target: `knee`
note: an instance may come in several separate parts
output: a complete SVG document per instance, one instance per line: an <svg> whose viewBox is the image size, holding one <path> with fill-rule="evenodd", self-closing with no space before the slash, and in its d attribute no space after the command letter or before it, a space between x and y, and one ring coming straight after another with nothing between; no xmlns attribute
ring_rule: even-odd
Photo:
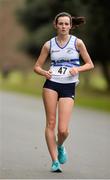
<svg viewBox="0 0 110 180"><path fill-rule="evenodd" d="M60 135L60 136L65 138L66 137L69 135L69 131L68 130L60 129L58 131L58 135Z"/></svg>
<svg viewBox="0 0 110 180"><path fill-rule="evenodd" d="M48 120L46 124L46 127L52 130L54 130L56 125L56 118L53 116L51 116Z"/></svg>

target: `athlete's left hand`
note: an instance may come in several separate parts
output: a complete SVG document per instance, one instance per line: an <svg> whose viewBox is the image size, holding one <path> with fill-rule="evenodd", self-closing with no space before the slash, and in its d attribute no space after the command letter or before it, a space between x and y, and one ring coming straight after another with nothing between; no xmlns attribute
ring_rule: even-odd
<svg viewBox="0 0 110 180"><path fill-rule="evenodd" d="M75 75L79 73L77 72L79 72L77 67L72 67L74 68L71 68L69 72L70 72L70 74L74 76Z"/></svg>

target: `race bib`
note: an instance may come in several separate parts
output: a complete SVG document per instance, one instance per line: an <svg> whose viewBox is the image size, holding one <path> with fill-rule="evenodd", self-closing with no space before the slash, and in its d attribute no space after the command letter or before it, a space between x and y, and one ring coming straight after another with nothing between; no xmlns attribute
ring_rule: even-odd
<svg viewBox="0 0 110 180"><path fill-rule="evenodd" d="M55 67L51 67L50 70L52 71L52 75L57 76L71 76L70 72L69 72L71 68L70 67L62 66L59 66Z"/></svg>

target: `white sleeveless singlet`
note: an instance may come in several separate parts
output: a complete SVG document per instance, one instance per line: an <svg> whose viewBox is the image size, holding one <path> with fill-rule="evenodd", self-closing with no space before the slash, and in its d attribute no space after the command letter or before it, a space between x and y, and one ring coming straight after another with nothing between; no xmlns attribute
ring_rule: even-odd
<svg viewBox="0 0 110 180"><path fill-rule="evenodd" d="M71 83L75 82L78 83L79 81L78 76L79 78L79 74L72 76L69 72L72 67L75 67L80 65L79 57L79 53L77 49L76 48L76 37L72 35L70 35L70 38L66 45L64 47L60 47L57 41L56 42L56 37L52 38L50 41L50 54L51 64L50 69L52 72L52 78L50 80L55 82L62 83Z"/></svg>

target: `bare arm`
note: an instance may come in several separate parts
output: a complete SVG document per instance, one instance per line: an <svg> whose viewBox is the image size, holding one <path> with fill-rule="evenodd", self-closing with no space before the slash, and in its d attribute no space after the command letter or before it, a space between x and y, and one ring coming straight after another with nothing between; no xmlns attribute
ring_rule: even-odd
<svg viewBox="0 0 110 180"><path fill-rule="evenodd" d="M41 52L34 67L34 72L41 75L46 77L48 79L52 78L51 77L51 72L49 71L44 70L42 67L44 64L47 58L49 53L50 45L49 41L47 41L43 46L41 50Z"/></svg>
<svg viewBox="0 0 110 180"><path fill-rule="evenodd" d="M83 72L91 69L94 68L93 62L92 61L88 53L85 45L82 40L78 39L77 40L77 47L80 52L80 54L84 62L84 65L77 67L71 69L70 72L73 76L74 75L78 73L79 72Z"/></svg>

